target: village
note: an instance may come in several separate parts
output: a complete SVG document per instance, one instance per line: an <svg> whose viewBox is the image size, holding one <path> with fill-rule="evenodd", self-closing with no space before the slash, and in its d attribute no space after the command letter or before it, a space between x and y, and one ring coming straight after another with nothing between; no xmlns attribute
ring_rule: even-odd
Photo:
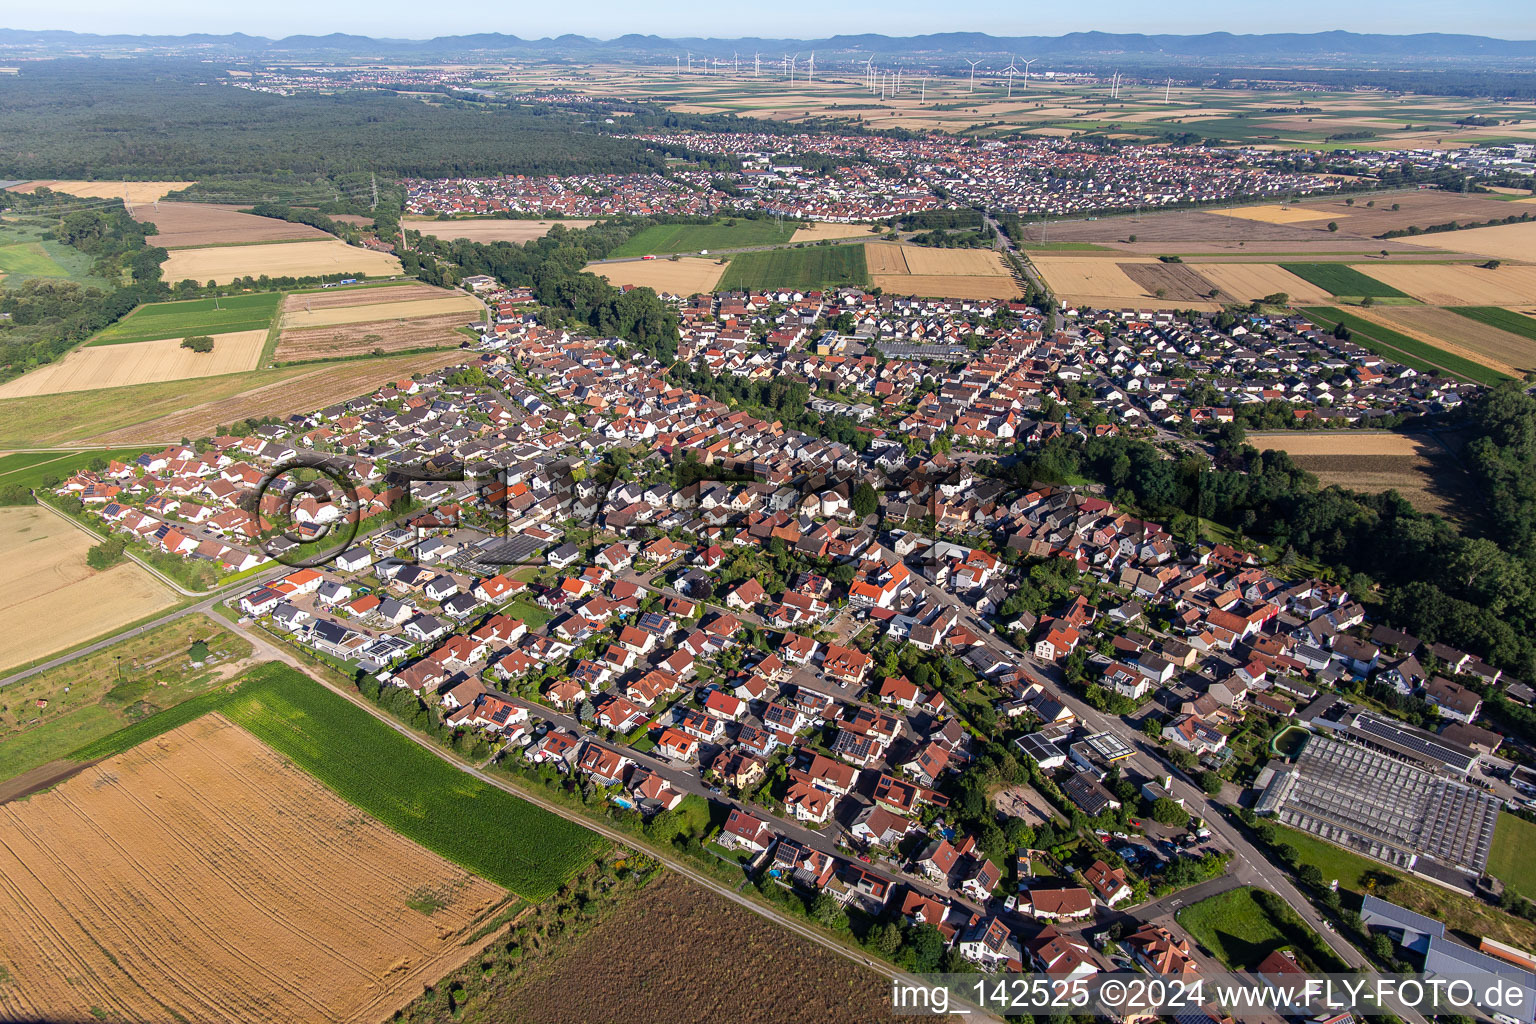
<svg viewBox="0 0 1536 1024"><path fill-rule="evenodd" d="M837 438L805 434L670 381L645 357L537 324L522 293L470 279L497 314L464 364L402 380L350 402L78 474L57 489L113 526L172 552L246 572L332 544L344 527L356 538L320 564L272 574L231 600L231 614L318 659L419 699L479 759L522 764L650 818L701 801L722 814L706 845L718 858L864 914L930 925L977 966L1079 977L1133 962L1162 975L1221 969L1173 920L1174 893L1193 886L1204 896L1254 880L1249 840L1223 820L1223 804L1247 789L1280 821L1336 839L1345 817L1318 795L1317 773L1345 771L1366 800L1404 757L1423 773L1424 802L1456 798L1485 833L1501 797L1519 801L1536 778L1496 755L1501 737L1480 726L1471 677L1528 703L1531 690L1465 653L1374 626L1346 588L1279 569L1230 544L1191 543L1075 487L1015 485L983 473L988 454L1074 432L1175 437L1180 424L1228 422L1249 403L1342 422L1455 407L1469 386L1411 372L1289 316L1255 314L1240 321L1065 309L1062 324L1019 302L902 299L859 292L728 294L680 300L680 355L703 379L781 382L783 404L807 403L847 429ZM1378 855L1471 893L1484 869L1488 842L1438 847L1411 826ZM1439 736L1390 721L1344 699L1366 676L1422 696L1446 717ZM1282 763L1254 740L1285 720L1339 738L1367 764ZM352 489L316 490L286 469L299 463L344 474ZM1004 740L1006 762L974 760L976 741ZM1192 389L1179 372L1195 365L1215 388Z"/></svg>

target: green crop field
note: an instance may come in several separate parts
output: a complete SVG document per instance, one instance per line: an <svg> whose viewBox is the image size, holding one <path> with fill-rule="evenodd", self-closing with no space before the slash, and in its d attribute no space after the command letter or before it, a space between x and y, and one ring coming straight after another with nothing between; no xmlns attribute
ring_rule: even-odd
<svg viewBox="0 0 1536 1024"><path fill-rule="evenodd" d="M55 261L39 242L20 242L0 247L0 274L22 276L66 278L70 276L69 271Z"/></svg>
<svg viewBox="0 0 1536 1024"><path fill-rule="evenodd" d="M86 344L107 345L181 337L203 334L209 335L269 328L283 298L280 293L260 293L220 298L149 304L138 308L122 320L104 330Z"/></svg>
<svg viewBox="0 0 1536 1024"><path fill-rule="evenodd" d="M1499 307L1485 306L1467 306L1463 307L1448 307L1450 311L1477 322L1536 341L1536 319L1517 312Z"/></svg>
<svg viewBox="0 0 1536 1024"><path fill-rule="evenodd" d="M112 756L212 711L220 712L309 773L342 798L409 839L534 903L549 898L606 844L598 835L461 771L365 711L284 664L266 663L241 674L238 688L209 693L152 716L75 751L70 757L84 759Z"/></svg>
<svg viewBox="0 0 1536 1024"><path fill-rule="evenodd" d="M1536 897L1536 825L1509 813L1499 813L1487 866L1489 873L1503 881L1507 886L1528 899Z"/></svg>
<svg viewBox="0 0 1536 1024"><path fill-rule="evenodd" d="M675 224L657 225L646 229L610 253L610 258L636 257L651 254L668 254L788 243L801 223L787 219L782 223L769 219L737 219L733 221L719 221L707 224Z"/></svg>
<svg viewBox="0 0 1536 1024"><path fill-rule="evenodd" d="M109 462L113 460L125 461L154 448L135 447L121 449L86 451L59 451L28 453L17 453L0 457L0 487L17 485L29 488L41 486L43 480L49 477L65 478L82 469L87 468L99 459Z"/></svg>
<svg viewBox="0 0 1536 1024"><path fill-rule="evenodd" d="M1491 386L1510 378L1490 368L1463 357L1452 354L1388 328L1333 307L1304 307L1303 312L1323 327L1330 328L1341 321L1352 333L1352 340L1373 352L1423 372L1444 372L1457 377Z"/></svg>
<svg viewBox="0 0 1536 1024"><path fill-rule="evenodd" d="M1405 293L1375 280L1347 265L1336 263L1281 263L1281 268L1337 296L1385 298L1406 298Z"/></svg>
<svg viewBox="0 0 1536 1024"><path fill-rule="evenodd" d="M716 290L787 288L804 291L841 286L868 287L869 279L863 245L833 245L746 253L733 257Z"/></svg>

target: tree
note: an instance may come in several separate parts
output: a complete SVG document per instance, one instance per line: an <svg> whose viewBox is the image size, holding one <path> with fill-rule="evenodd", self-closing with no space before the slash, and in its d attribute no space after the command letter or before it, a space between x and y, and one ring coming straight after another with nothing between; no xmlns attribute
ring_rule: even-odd
<svg viewBox="0 0 1536 1024"><path fill-rule="evenodd" d="M181 343L181 347L200 353L207 353L212 351L214 347L214 339L208 335L185 337Z"/></svg>
<svg viewBox="0 0 1536 1024"><path fill-rule="evenodd" d="M1196 777L1203 791L1209 795L1215 796L1220 794L1222 787L1222 780L1216 772L1210 771L1203 771Z"/></svg>
<svg viewBox="0 0 1536 1024"><path fill-rule="evenodd" d="M1153 820L1165 825L1180 827L1188 824L1189 818L1188 812L1171 798L1165 797L1159 797L1150 806L1149 815Z"/></svg>
<svg viewBox="0 0 1536 1024"><path fill-rule="evenodd" d="M809 909L811 917L819 923L830 927L845 923L847 919L843 908L831 894L824 892L817 895L811 904Z"/></svg>
<svg viewBox="0 0 1536 1024"><path fill-rule="evenodd" d="M89 567L98 571L104 570L116 564L124 558L126 543L122 538L112 537L90 548L87 553L86 560Z"/></svg>
<svg viewBox="0 0 1536 1024"><path fill-rule="evenodd" d="M1330 221L1327 226L1328 231L1332 232L1336 232L1340 229L1336 221Z"/></svg>
<svg viewBox="0 0 1536 1024"><path fill-rule="evenodd" d="M865 482L859 485L852 497L852 508L856 515L862 520L873 514L877 511L879 502L878 494L869 483Z"/></svg>

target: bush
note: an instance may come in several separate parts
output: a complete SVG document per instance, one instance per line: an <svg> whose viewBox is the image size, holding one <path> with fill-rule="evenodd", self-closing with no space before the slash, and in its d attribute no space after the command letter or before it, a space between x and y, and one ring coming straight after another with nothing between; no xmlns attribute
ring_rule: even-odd
<svg viewBox="0 0 1536 1024"><path fill-rule="evenodd" d="M207 353L212 351L214 347L214 341L212 337L204 335L187 337L181 343L181 347L200 353Z"/></svg>
<svg viewBox="0 0 1536 1024"><path fill-rule="evenodd" d="M90 548L86 557L87 565L91 568L98 571L107 569L121 561L124 557L126 542L121 538L114 537L106 540Z"/></svg>

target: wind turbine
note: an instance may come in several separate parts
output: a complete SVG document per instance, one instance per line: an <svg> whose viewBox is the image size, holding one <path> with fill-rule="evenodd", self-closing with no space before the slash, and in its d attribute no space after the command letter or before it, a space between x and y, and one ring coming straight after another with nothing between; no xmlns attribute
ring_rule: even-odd
<svg viewBox="0 0 1536 1024"><path fill-rule="evenodd" d="M872 93L874 90L875 74L872 65L873 59L873 55L865 60L865 78L866 86Z"/></svg>
<svg viewBox="0 0 1536 1024"><path fill-rule="evenodd" d="M1165 104L1169 104L1171 101L1171 77L1167 79L1165 87Z"/></svg>
<svg viewBox="0 0 1536 1024"><path fill-rule="evenodd" d="M1003 70L1003 74L1007 76L1008 81L1007 92L1007 97L1011 99L1011 90L1014 77L1019 73L1012 57L1009 64Z"/></svg>
<svg viewBox="0 0 1536 1024"><path fill-rule="evenodd" d="M1033 58L1023 62L1024 64L1024 88L1027 93L1029 72L1030 65L1038 60L1038 58Z"/></svg>
<svg viewBox="0 0 1536 1024"><path fill-rule="evenodd" d="M733 75L739 76L739 54L733 51Z"/></svg>
<svg viewBox="0 0 1536 1024"><path fill-rule="evenodd" d="M813 80L815 63L813 51L808 59L806 80L808 84Z"/></svg>
<svg viewBox="0 0 1536 1024"><path fill-rule="evenodd" d="M754 77L757 77L760 73L760 53L754 53Z"/></svg>
<svg viewBox="0 0 1536 1024"><path fill-rule="evenodd" d="M920 94L920 105L925 104L926 90L926 78L921 79Z"/></svg>
<svg viewBox="0 0 1536 1024"><path fill-rule="evenodd" d="M974 92L974 86L975 72L976 68L981 62L980 60L972 61L967 59L966 61L970 66L970 85L969 92L973 94Z"/></svg>
<svg viewBox="0 0 1536 1024"><path fill-rule="evenodd" d="M691 52L687 52L687 70L690 75L692 71Z"/></svg>

